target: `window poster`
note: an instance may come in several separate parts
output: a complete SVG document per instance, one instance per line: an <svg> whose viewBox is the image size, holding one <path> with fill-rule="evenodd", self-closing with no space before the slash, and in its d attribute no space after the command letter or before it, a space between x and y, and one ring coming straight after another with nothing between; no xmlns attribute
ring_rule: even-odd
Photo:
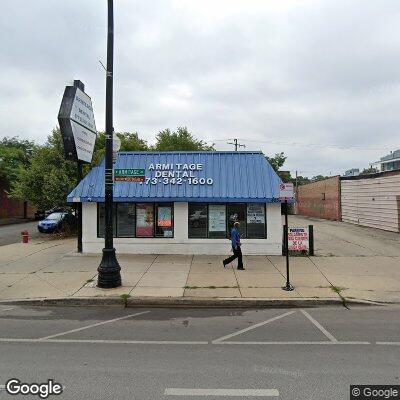
<svg viewBox="0 0 400 400"><path fill-rule="evenodd" d="M209 205L209 232L225 232L226 228L226 218L225 205Z"/></svg>
<svg viewBox="0 0 400 400"><path fill-rule="evenodd" d="M136 236L141 237L152 237L153 235L154 216L153 215L153 205L143 204L137 204L136 210L137 214L136 227Z"/></svg>
<svg viewBox="0 0 400 400"><path fill-rule="evenodd" d="M159 206L158 208L158 212L157 225L161 227L171 227L172 225L172 214L171 207L163 207Z"/></svg>
<svg viewBox="0 0 400 400"><path fill-rule="evenodd" d="M255 203L253 204L248 204L247 213L247 223L250 224L264 224L265 222L264 204L259 204Z"/></svg>

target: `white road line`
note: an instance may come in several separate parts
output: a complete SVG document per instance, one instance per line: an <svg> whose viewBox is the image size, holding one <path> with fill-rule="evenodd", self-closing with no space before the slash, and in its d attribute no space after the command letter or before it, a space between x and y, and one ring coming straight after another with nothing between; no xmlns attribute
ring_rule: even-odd
<svg viewBox="0 0 400 400"><path fill-rule="evenodd" d="M8 308L6 309L1 309L2 312L3 310L3 312L12 310L15 308Z"/></svg>
<svg viewBox="0 0 400 400"><path fill-rule="evenodd" d="M101 343L108 344L145 344L168 345L206 345L209 343L206 341L160 341L154 340L156 341L140 340L114 340L110 339L98 340L79 340L57 339L54 340L50 339L46 341L49 343L55 342L53 343L91 343L95 344L98 343L103 344Z"/></svg>
<svg viewBox="0 0 400 400"><path fill-rule="evenodd" d="M137 313L121 317L110 320L104 321L94 324L75 329L44 337L37 339L40 340L45 340L50 339L68 334L76 332L99 326L117 321L137 316L147 313L151 312L149 311L145 311Z"/></svg>
<svg viewBox="0 0 400 400"><path fill-rule="evenodd" d="M332 342L337 342L337 339L331 334L317 321L307 312L304 310L300 310L321 332Z"/></svg>
<svg viewBox="0 0 400 400"><path fill-rule="evenodd" d="M285 317L294 313L296 312L294 311L290 311L262 322L251 326L241 330L225 336L219 338L212 341L213 344L222 342L223 341L239 335L267 324Z"/></svg>
<svg viewBox="0 0 400 400"><path fill-rule="evenodd" d="M218 396L241 397L278 397L280 392L276 389L196 389L174 388L166 388L164 394L166 396Z"/></svg>
<svg viewBox="0 0 400 400"><path fill-rule="evenodd" d="M210 342L204 341L160 341L129 340L95 339L91 340L87 339L50 339L8 338L0 338L0 343L15 342L38 343L74 343L78 344L80 343L103 344L132 344L179 345L206 345ZM213 343L215 345L369 345L372 343L365 341L350 341L346 342L316 341L268 341L260 342L256 341L242 342L236 341L234 342L226 341ZM388 345L400 345L400 342L378 342L375 344Z"/></svg>
<svg viewBox="0 0 400 400"><path fill-rule="evenodd" d="M283 341L258 341L238 342L234 342L224 341L222 342L213 343L213 344L220 345L369 345L372 343L368 342L355 341L353 342L342 342L338 341L334 342L330 341Z"/></svg>
<svg viewBox="0 0 400 400"><path fill-rule="evenodd" d="M376 342L377 345L389 345L400 346L400 342Z"/></svg>
<svg viewBox="0 0 400 400"><path fill-rule="evenodd" d="M0 342L11 343L15 342L38 343L72 343L80 344L78 343L101 344L142 344L169 345L206 345L210 343L206 341L155 341L133 340L111 340L106 339L102 340L101 339L97 340L73 339L24 339L4 338L0 338Z"/></svg>

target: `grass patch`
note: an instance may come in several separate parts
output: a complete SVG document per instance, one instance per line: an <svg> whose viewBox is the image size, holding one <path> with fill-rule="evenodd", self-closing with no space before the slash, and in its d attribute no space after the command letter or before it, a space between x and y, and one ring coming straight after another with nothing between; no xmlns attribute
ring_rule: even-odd
<svg viewBox="0 0 400 400"><path fill-rule="evenodd" d="M344 287L335 286L331 285L333 286L330 286L331 290L339 295L340 295L342 291L348 289Z"/></svg>
<svg viewBox="0 0 400 400"><path fill-rule="evenodd" d="M126 309L127 305L127 302L130 297L131 297L130 294L124 294L120 295L120 296L124 303Z"/></svg>

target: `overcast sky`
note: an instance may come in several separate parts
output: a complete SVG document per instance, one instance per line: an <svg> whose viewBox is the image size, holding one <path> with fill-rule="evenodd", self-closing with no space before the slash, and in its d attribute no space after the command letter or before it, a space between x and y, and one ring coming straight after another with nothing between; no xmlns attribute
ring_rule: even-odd
<svg viewBox="0 0 400 400"><path fill-rule="evenodd" d="M250 150L261 150L270 155L283 150L288 158L284 169L299 170L300 175L339 174L352 167L362 168L400 146L400 2L396 0L309 0L115 0L115 57L114 126L117 131L136 131L151 143L159 129L187 126L197 137L215 144L218 150L233 149L225 141L236 137ZM106 0L13 0L3 4L0 20L1 47L0 56L0 136L17 136L44 142L51 129L57 125L57 115L64 87L75 79L83 80L94 105L97 129L104 130L105 73L98 61L106 62Z"/></svg>

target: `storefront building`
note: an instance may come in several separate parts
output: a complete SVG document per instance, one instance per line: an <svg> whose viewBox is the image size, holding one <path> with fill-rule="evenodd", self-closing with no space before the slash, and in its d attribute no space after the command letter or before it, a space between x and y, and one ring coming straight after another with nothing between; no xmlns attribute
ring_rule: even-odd
<svg viewBox="0 0 400 400"><path fill-rule="evenodd" d="M243 252L248 255L257 254L280 255L282 250L282 227L279 194L280 179L261 152L120 152L114 165L114 244L118 253L155 254L226 254L230 251L229 234L235 220L240 223ZM104 245L104 159L102 164L91 171L68 196L68 202L82 202L83 224L83 253L100 253Z"/></svg>

